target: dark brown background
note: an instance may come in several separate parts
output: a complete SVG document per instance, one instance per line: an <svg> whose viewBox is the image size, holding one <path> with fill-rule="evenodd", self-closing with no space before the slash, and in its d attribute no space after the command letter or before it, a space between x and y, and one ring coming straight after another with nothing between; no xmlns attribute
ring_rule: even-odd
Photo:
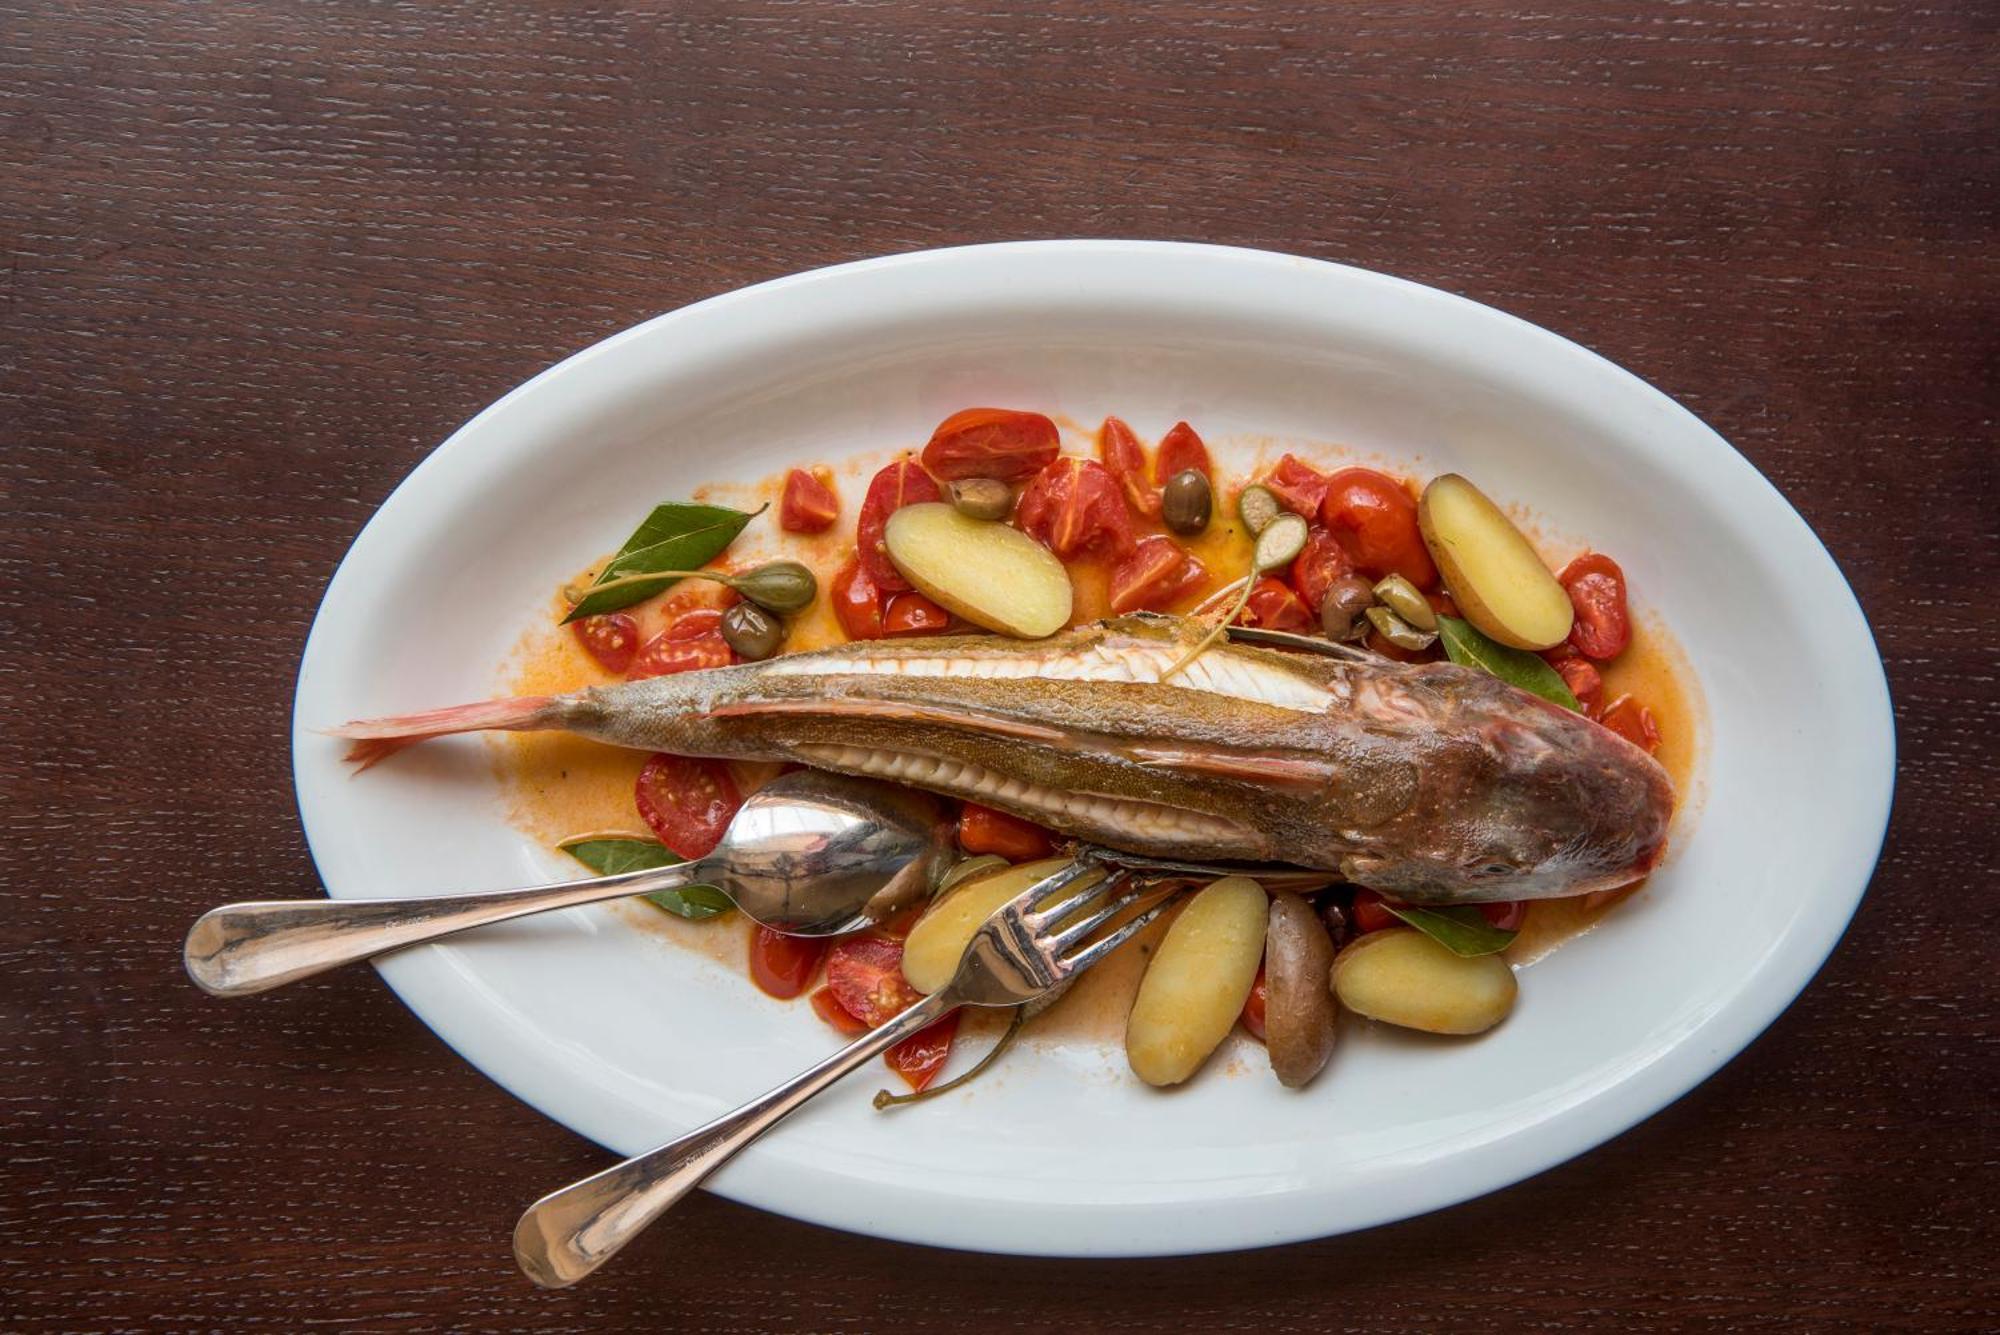
<svg viewBox="0 0 2000 1335"><path fill-rule="evenodd" d="M1995 674L1995 10L1974 0L1905 3L1574 0L1516 5L1116 3L797 3L11 3L0 4L0 460L5 905L0 917L0 1327L296 1327L307 1319L364 1326L721 1329L1401 1328L1427 1317L1467 1328L1991 1326L2000 1313L1994 1275ZM1490 1199L1360 1236L1243 1255L1120 1264L1044 1263L930 1251L831 1233L701 1197L670 1247L657 1237L578 1292L536 1294L511 1269L505 1236L526 1199L605 1162L600 1152L523 1108L449 1053L365 970L234 1006L202 999L178 974L178 938L197 911L225 898L315 890L287 780L290 679L324 581L373 508L438 439L508 387L594 339L692 299L826 262L972 240L1080 235L1190 238L1276 248L1377 268L1493 303L1596 348L1693 407L1774 479L1827 541L1874 619L1895 695L1904 769L1882 868L1851 932L1811 990L1749 1052L1671 1110L1585 1158Z"/></svg>

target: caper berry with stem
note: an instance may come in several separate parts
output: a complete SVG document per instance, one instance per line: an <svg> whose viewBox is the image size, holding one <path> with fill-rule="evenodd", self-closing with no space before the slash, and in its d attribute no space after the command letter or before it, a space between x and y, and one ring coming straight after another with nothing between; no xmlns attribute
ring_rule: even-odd
<svg viewBox="0 0 2000 1335"><path fill-rule="evenodd" d="M1375 602L1374 590L1365 578L1351 573L1337 578L1326 588L1321 607L1322 628L1328 637L1335 640L1355 639L1365 634L1368 624L1363 615Z"/></svg>
<svg viewBox="0 0 2000 1335"><path fill-rule="evenodd" d="M1245 488L1238 497L1238 510L1240 518L1252 535L1258 534L1281 514L1281 508L1274 493L1262 486L1254 484Z"/></svg>
<svg viewBox="0 0 2000 1335"><path fill-rule="evenodd" d="M1388 642L1404 650L1417 651L1428 648L1438 639L1435 631L1423 631L1413 626L1388 607L1380 605L1368 608L1366 618Z"/></svg>
<svg viewBox="0 0 2000 1335"><path fill-rule="evenodd" d="M747 661L760 661L775 655L785 639L785 628L778 618L754 602L744 601L731 606L722 616L719 632L737 656Z"/></svg>
<svg viewBox="0 0 2000 1335"><path fill-rule="evenodd" d="M1212 487L1206 475L1195 469L1186 469L1174 475L1164 487L1162 495L1162 518L1169 530L1183 536L1192 536L1205 530L1211 519L1213 502Z"/></svg>
<svg viewBox="0 0 2000 1335"><path fill-rule="evenodd" d="M810 569L797 561L781 560L764 564L724 580L747 600L769 611L784 615L800 612L811 605L817 594L816 578Z"/></svg>
<svg viewBox="0 0 2000 1335"><path fill-rule="evenodd" d="M1309 536L1309 528L1305 520L1297 514L1287 512L1275 518L1260 531L1253 548L1253 566L1260 573L1274 569L1295 560L1303 549Z"/></svg>
<svg viewBox="0 0 2000 1335"><path fill-rule="evenodd" d="M957 480L949 484L950 502L959 512L971 518L990 521L999 521L1007 518L1014 504L1012 490L1006 483L992 478L975 477Z"/></svg>

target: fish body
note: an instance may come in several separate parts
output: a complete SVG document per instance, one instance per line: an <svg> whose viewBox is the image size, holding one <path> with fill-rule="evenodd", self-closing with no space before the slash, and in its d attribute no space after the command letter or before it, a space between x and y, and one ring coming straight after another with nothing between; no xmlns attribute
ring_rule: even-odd
<svg viewBox="0 0 2000 1335"><path fill-rule="evenodd" d="M888 780L983 803L1075 837L1151 856L1278 862L1323 869L1407 902L1445 904L1566 896L1615 887L1643 876L1663 852L1674 797L1667 775L1648 754L1597 724L1476 670L1443 663L1401 664L1357 651L1324 657L1223 641L1169 673L1205 628L1177 618L1132 615L1031 642L982 635L860 642L748 664L348 725L340 734L364 740L355 754L439 734L484 728L561 729L612 744L684 755L788 762Z"/></svg>

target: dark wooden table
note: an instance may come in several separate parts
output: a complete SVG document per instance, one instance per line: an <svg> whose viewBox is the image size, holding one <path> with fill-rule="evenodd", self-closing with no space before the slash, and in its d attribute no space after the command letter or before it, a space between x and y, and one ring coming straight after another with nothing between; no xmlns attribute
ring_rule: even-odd
<svg viewBox="0 0 2000 1335"><path fill-rule="evenodd" d="M1031 18L1007 3L661 0L604 3L0 2L0 573L4 908L0 937L0 1328L645 1328L697 1330L1519 1328L1990 1328L1995 1322L1996 686L1991 638L2000 589L1995 451L1996 42L1990 5L1778 0L1563 0L1537 5L1058 2ZM1580 1160L1492 1198L1363 1235L1249 1254L1121 1264L1043 1263L926 1250L826 1232L706 1197L690 1203L677 1246L647 1245L578 1292L537 1294L513 1272L504 1237L526 1196L601 1165L600 1152L518 1104L449 1053L364 969L242 1005L204 1000L180 977L176 948L190 918L219 899L315 890L290 791L286 739L292 673L324 582L375 505L457 423L542 366L643 317L743 284L834 261L971 240L1077 235L1200 238L1336 258L1468 294L1581 340L1688 403L1770 475L1827 541L1873 617L1896 699L1903 765L1893 828L1868 901L1817 983L1750 1051L1672 1109Z"/></svg>

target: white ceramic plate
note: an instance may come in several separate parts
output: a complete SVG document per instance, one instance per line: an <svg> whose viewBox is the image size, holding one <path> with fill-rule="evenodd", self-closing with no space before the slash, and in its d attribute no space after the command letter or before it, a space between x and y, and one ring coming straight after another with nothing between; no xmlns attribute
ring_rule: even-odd
<svg viewBox="0 0 2000 1335"><path fill-rule="evenodd" d="M499 666L552 585L617 543L644 507L715 479L758 479L788 464L920 444L936 420L969 403L1026 405L1090 423L1115 410L1152 437L1185 416L1228 456L1279 440L1384 456L1425 474L1454 469L1619 557L1643 605L1664 617L1694 665L1707 706L1706 794L1663 871L1593 935L1531 969L1510 1022L1480 1041L1432 1043L1351 1026L1329 1071L1307 1091L1288 1093L1261 1071L1213 1071L1171 1095L1141 1088L1114 1047L1050 1046L1015 1055L1001 1072L923 1108L885 1117L867 1104L880 1079L854 1077L712 1180L725 1195L803 1219L898 1239L994 1251L1065 1255L1182 1253L1255 1246L1358 1229L1447 1205L1519 1180L1605 1141L1685 1092L1740 1050L1803 988L1845 927L1876 859L1892 794L1893 736L1886 687L1866 623L1833 562L1800 518L1750 465L1694 417L1628 373L1555 335L1455 296L1363 271L1277 254L1176 244L1054 241L918 253L806 273L702 302L622 333L545 372L486 410L431 454L370 521L332 582L305 652L295 709L296 782L306 830L327 889L339 898L509 885L575 874L509 826L479 738L430 745L354 779L317 726L493 694ZM833 1037L799 1008L762 999L736 969L669 948L602 907L509 925L384 961L381 973L438 1035L521 1099L619 1153L640 1152L726 1110L831 1050ZM556 1183L521 1181L523 1202Z"/></svg>

